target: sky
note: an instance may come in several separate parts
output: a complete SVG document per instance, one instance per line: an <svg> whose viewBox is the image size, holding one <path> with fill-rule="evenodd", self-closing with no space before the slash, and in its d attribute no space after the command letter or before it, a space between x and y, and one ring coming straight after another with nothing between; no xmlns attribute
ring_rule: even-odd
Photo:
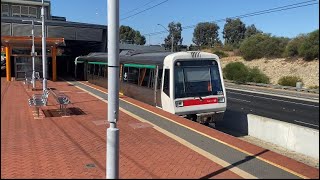
<svg viewBox="0 0 320 180"><path fill-rule="evenodd" d="M319 29L319 0L310 1L311 0L166 0L120 0L120 25L124 25L129 26L136 30L140 31L142 35L146 35L146 45L157 45L162 44L168 33L164 33L159 35L150 36L146 34L163 31L165 29L157 24L167 27L170 22L180 22L183 27L195 25L201 22L210 22L227 18L265 10L294 4L309 1L311 3L318 3L313 5L292 9L249 17L242 18L241 21L247 26L253 24L260 30L275 36L280 36L292 38L300 34L304 34ZM107 0L51 0L51 15L66 17L67 21L87 23L94 24L107 25ZM191 28L182 30L183 44L189 46L192 42L194 28ZM221 28L219 29L220 39L223 41L222 33L225 22L221 21L216 24ZM151 9L141 13L138 12L151 8ZM137 13L138 14L129 18L126 18Z"/></svg>

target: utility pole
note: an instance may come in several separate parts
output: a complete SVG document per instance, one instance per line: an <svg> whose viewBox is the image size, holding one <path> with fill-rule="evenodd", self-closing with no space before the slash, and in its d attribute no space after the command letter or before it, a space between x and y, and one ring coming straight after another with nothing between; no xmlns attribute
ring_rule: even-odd
<svg viewBox="0 0 320 180"><path fill-rule="evenodd" d="M172 32L171 39L171 52L174 52L174 37Z"/></svg>
<svg viewBox="0 0 320 180"><path fill-rule="evenodd" d="M32 38L32 50L31 54L32 58L32 88L34 89L36 88L35 73L35 43L34 28L34 20L22 20L22 22L24 22L31 21L32 25L32 32L31 30Z"/></svg>
<svg viewBox="0 0 320 180"><path fill-rule="evenodd" d="M174 46L174 37L172 32L171 37L171 52L173 52ZM157 25L164 27L163 28L169 32L170 35L170 31L162 25L160 24Z"/></svg>
<svg viewBox="0 0 320 180"><path fill-rule="evenodd" d="M120 65L119 58L119 0L108 0L108 121L110 125L107 131L107 151L106 155L107 159L106 170L106 179L119 179L119 130L117 127L117 122L119 115L119 69Z"/></svg>
<svg viewBox="0 0 320 180"><path fill-rule="evenodd" d="M46 43L45 26L45 15L44 0L42 0L42 7L41 11L42 23L42 57L43 73L43 90L44 92L47 88L47 82L46 75L47 77L46 71L47 67L46 52Z"/></svg>

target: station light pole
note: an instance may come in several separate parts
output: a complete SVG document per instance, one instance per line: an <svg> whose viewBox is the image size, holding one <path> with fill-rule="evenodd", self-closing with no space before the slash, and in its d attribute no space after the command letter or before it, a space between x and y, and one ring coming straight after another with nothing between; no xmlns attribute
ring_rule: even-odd
<svg viewBox="0 0 320 180"><path fill-rule="evenodd" d="M43 73L43 90L44 92L47 88L47 76L46 72L47 66L46 68L47 63L46 56L46 43L45 26L45 15L44 0L42 0L41 16L42 20L42 57Z"/></svg>
<svg viewBox="0 0 320 180"><path fill-rule="evenodd" d="M174 37L172 32L171 37L171 52L173 52L174 42ZM169 32L170 35L170 31L162 25L160 24L156 24L160 26L161 26L166 30Z"/></svg>
<svg viewBox="0 0 320 180"><path fill-rule="evenodd" d="M119 69L120 65L119 58L119 0L108 0L108 121L110 125L107 131L107 135L106 139L107 149L106 155L107 159L106 168L106 179L119 179L119 130L117 127L117 122L119 115Z"/></svg>
<svg viewBox="0 0 320 180"><path fill-rule="evenodd" d="M35 75L35 43L34 28L34 20L26 20L22 20L22 22L29 22L31 21L32 25L32 31L31 29L32 39L32 50L31 54L32 58L32 88L34 89L36 88Z"/></svg>

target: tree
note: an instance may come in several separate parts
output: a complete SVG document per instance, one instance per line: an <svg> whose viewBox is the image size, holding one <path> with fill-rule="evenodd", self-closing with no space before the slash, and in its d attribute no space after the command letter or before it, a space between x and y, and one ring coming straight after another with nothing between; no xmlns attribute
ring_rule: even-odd
<svg viewBox="0 0 320 180"><path fill-rule="evenodd" d="M136 31L134 39L134 43L138 45L144 45L146 43L146 39L144 35L143 37L139 31Z"/></svg>
<svg viewBox="0 0 320 180"><path fill-rule="evenodd" d="M140 45L144 45L146 42L146 38L144 36L143 37L139 31L136 31L132 28L128 26L120 26L120 42L125 43L135 44Z"/></svg>
<svg viewBox="0 0 320 180"><path fill-rule="evenodd" d="M136 34L135 30L128 26L120 26L120 42L126 43L130 43L133 44L134 42L135 34Z"/></svg>
<svg viewBox="0 0 320 180"><path fill-rule="evenodd" d="M208 46L212 47L216 44L219 44L220 40L219 41L219 36L218 29L219 31L219 26L215 23L203 22L205 23L199 23L194 30L193 37L193 41L196 45L201 46Z"/></svg>
<svg viewBox="0 0 320 180"><path fill-rule="evenodd" d="M223 33L223 37L225 40L225 44L229 44L233 46L234 48L238 48L240 43L245 37L246 27L244 23L238 18L237 19L233 19L227 18L226 23L224 27Z"/></svg>
<svg viewBox="0 0 320 180"><path fill-rule="evenodd" d="M247 27L245 33L245 38L247 38L251 36L257 34L259 34L264 33L262 31L257 29L253 23L252 25L248 26Z"/></svg>
<svg viewBox="0 0 320 180"><path fill-rule="evenodd" d="M171 45L172 39L171 41L172 34L174 38L173 45L174 43L174 51L178 51L180 46L182 43L183 39L181 35L182 30L182 26L181 23L178 22L178 23L171 22L168 26L169 30L169 35L165 38L164 43L165 41L165 48L167 49L171 49Z"/></svg>

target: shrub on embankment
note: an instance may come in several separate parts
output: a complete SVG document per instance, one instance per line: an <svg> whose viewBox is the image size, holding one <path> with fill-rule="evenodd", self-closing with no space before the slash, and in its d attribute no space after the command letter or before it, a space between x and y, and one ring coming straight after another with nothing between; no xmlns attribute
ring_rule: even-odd
<svg viewBox="0 0 320 180"><path fill-rule="evenodd" d="M243 57L247 61L255 59L266 58L297 57L301 57L307 61L313 60L319 58L319 29L305 35L300 35L290 40L289 38L272 36L269 34L256 34L249 37L243 40L240 45L240 53Z"/></svg>
<svg viewBox="0 0 320 180"><path fill-rule="evenodd" d="M227 64L223 70L223 74L226 79L234 81L236 83L244 83L248 82L263 83L267 84L270 82L269 78L256 67L252 68L250 68L246 66L241 62L234 62Z"/></svg>
<svg viewBox="0 0 320 180"><path fill-rule="evenodd" d="M278 82L279 85L285 86L289 86L296 87L296 83L298 82L302 82L302 79L300 77L294 76L285 76L281 78L280 78Z"/></svg>
<svg viewBox="0 0 320 180"><path fill-rule="evenodd" d="M243 41L240 46L240 52L244 59L247 60L259 59L265 57L265 58L269 58L282 57L289 40L288 38L271 36L268 34L258 34L251 36Z"/></svg>

